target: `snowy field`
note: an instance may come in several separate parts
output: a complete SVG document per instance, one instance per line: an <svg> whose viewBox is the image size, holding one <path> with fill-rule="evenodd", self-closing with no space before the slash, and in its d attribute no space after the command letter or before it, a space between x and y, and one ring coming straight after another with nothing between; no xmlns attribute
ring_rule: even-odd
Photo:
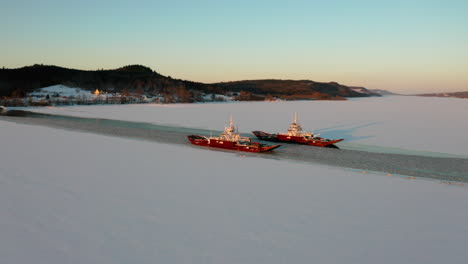
<svg viewBox="0 0 468 264"><path fill-rule="evenodd" d="M205 263L373 263L466 264L468 239L468 186L443 184L434 180L411 180L405 177L365 174L355 171L304 163L248 157L238 153L214 151L188 146L172 145L110 137L0 121L0 263ZM76 107L52 110L56 112L129 119L145 119L152 122L177 123L210 127L225 120L227 110L232 110L246 130L256 123L272 130L274 117L289 123L291 108L285 113L279 111L268 115L260 106L252 114L246 107L254 104L152 106L148 105L114 107ZM396 122L380 111L363 111L367 117L380 117L381 123L349 131L355 137L367 135L378 137L379 124L387 126L408 122L409 118ZM301 113L315 106L308 102L299 102L295 108ZM323 118L324 127L336 125L340 122ZM290 103L271 103L270 109L282 108ZM366 120L355 112L356 120L349 120L349 124ZM317 119L302 114L303 124ZM382 104L405 99L381 99ZM377 105L362 99L359 103ZM265 122L258 123L259 116L264 116ZM423 124L412 122L413 129ZM402 117L401 108L395 115ZM361 108L351 101L354 108ZM167 113L174 113L170 120ZM209 115L197 117L197 113ZM332 116L324 110L323 115ZM345 110L342 115L351 115Z"/></svg>
<svg viewBox="0 0 468 264"><path fill-rule="evenodd" d="M250 102L203 104L185 104L163 105L156 104L136 105L123 105L83 106L52 108L37 108L32 110L38 112L85 117L93 117L155 123L216 130L222 130L230 115L232 115L241 132L248 133L253 130L262 130L266 132L281 132L286 131L293 118L294 111L299 113L299 121L304 130L312 131L330 138L345 138L344 143L339 143L342 147L351 146L358 148L386 147L406 151L421 151L447 153L468 156L468 140L467 136L468 126L466 119L468 115L468 100L453 98L438 98L391 96L379 98L362 98L345 101Z"/></svg>

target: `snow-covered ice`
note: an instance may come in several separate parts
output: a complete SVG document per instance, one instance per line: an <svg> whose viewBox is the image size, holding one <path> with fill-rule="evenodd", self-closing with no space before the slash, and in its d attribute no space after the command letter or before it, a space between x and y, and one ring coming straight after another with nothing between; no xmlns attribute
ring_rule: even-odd
<svg viewBox="0 0 468 264"><path fill-rule="evenodd" d="M406 177L375 175L331 167L249 157L233 152L210 151L197 147L164 144L110 137L0 121L0 263L259 263L438 263L466 263L468 238L468 186L442 184L432 180L411 180ZM58 113L85 113L94 116L137 118L167 123L169 119L181 124L187 121L200 126L218 124L231 109L241 125L249 129L259 116L264 116L263 126L274 130L273 119L289 121L291 108L283 114L283 104L271 103L277 111L269 116L253 103L258 113L236 108L252 104L150 106L61 108ZM394 123L390 117L364 111L362 115L380 117L387 128ZM298 112L315 107L309 102L297 102ZM302 123L306 124L317 117L302 114ZM378 136L378 130L355 130L357 132ZM323 119L325 127L339 122ZM358 115L355 122L366 120ZM197 112L209 115L197 117ZM165 117L170 112L173 118Z"/></svg>
<svg viewBox="0 0 468 264"><path fill-rule="evenodd" d="M173 145L103 136L0 121L0 263L311 263L466 263L468 238L468 205L468 187L460 184L443 184L436 180L411 179L401 176L368 173L307 163L258 158L233 152L211 151L186 145ZM370 145L468 155L467 122L463 122L468 110L468 100L446 98L394 97L354 99L347 101L253 102L207 104L78 106L54 108L33 108L39 112L86 117L106 118L220 130L232 113L242 133L260 129L274 132L286 129L297 111L303 128L316 131L327 137L345 137L349 144Z"/></svg>
<svg viewBox="0 0 468 264"><path fill-rule="evenodd" d="M468 113L468 100L453 98L434 98L407 96L390 96L378 98L362 98L345 101L311 101L249 102L206 104L185 104L163 105L156 104L134 105L77 106L54 108L37 108L32 110L38 112L86 117L93 117L124 120L146 122L216 130L221 130L231 113L241 132L249 133L253 130L262 130L268 132L284 132L292 121L294 112L298 112L301 125L306 130L313 131L329 138L345 138L344 142L339 144L343 146L347 144L377 146L419 151L437 152L462 155L468 155L468 140L466 136L468 129L468 122L464 122Z"/></svg>

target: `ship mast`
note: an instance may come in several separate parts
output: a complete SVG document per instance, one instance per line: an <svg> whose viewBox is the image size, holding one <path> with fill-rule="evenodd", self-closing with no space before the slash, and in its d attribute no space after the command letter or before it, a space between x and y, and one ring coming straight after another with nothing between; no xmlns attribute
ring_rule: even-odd
<svg viewBox="0 0 468 264"><path fill-rule="evenodd" d="M291 136L299 136L301 134L302 130L301 126L297 123L298 121L298 116L296 111L294 114L294 118L293 122L290 126L288 130L288 135Z"/></svg>

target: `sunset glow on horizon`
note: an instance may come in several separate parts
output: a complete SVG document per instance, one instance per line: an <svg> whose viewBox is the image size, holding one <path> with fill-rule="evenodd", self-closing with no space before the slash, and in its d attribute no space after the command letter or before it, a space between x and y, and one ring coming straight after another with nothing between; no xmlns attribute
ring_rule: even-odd
<svg viewBox="0 0 468 264"><path fill-rule="evenodd" d="M131 64L145 65L164 75L205 83L253 79L306 79L323 82L335 81L346 85L388 90L399 93L468 91L468 1L401 1L255 1L146 1L63 1L53 0L35 1L19 0L2 3L0 30L2 37L0 44L2 52L0 67L16 68L39 63L86 70L112 69Z"/></svg>

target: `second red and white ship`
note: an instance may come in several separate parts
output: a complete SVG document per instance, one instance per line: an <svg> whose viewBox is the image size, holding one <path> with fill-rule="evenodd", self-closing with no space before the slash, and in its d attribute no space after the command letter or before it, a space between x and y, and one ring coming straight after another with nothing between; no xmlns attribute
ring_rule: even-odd
<svg viewBox="0 0 468 264"><path fill-rule="evenodd" d="M285 133L270 134L262 131L251 131L258 139L268 141L278 142L293 143L309 145L323 147L337 147L333 144L345 140L343 139L326 139L318 136L319 134L308 133L303 131L297 120L297 113L295 113L294 120L288 129L289 130Z"/></svg>

